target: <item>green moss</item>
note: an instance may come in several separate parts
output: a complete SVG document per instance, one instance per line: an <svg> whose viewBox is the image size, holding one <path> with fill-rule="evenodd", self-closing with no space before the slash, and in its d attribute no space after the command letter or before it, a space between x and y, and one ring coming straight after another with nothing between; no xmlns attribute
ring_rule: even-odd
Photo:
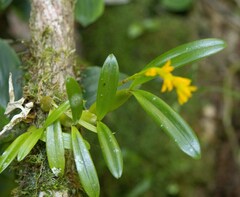
<svg viewBox="0 0 240 197"><path fill-rule="evenodd" d="M45 143L39 143L33 150L30 155L29 155L20 163L15 163L13 169L16 170L16 180L18 187L13 190L12 195L20 197L31 196L33 197L38 196L39 192L44 192L50 196L52 191L66 191L70 194L79 194L81 190L78 182L75 182L76 178L75 170L73 165L68 160L69 168L63 177L57 177L53 174L48 165L45 149Z"/></svg>

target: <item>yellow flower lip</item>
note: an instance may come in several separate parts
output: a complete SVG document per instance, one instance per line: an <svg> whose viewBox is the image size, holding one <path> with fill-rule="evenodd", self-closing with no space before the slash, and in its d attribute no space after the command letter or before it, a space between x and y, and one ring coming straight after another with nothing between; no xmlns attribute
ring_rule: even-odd
<svg viewBox="0 0 240 197"><path fill-rule="evenodd" d="M177 76L175 76L171 73L174 69L173 65L172 67L171 65L171 61L169 60L160 68L156 67L152 67L146 70L145 75L146 76L153 77L158 76L162 78L163 80L163 84L161 90L161 92L172 91L174 87L175 88L178 96L178 101L181 105L187 102L192 95L192 91L193 92L197 90L197 87L195 86L191 86L191 81L190 79Z"/></svg>

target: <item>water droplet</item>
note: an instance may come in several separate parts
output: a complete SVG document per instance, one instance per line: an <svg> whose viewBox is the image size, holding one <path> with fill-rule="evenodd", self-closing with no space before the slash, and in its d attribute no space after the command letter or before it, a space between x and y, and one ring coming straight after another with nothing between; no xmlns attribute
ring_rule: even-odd
<svg viewBox="0 0 240 197"><path fill-rule="evenodd" d="M189 151L192 152L193 152L193 148L190 148Z"/></svg>
<svg viewBox="0 0 240 197"><path fill-rule="evenodd" d="M113 151L116 153L120 151L119 149L115 148Z"/></svg>
<svg viewBox="0 0 240 197"><path fill-rule="evenodd" d="M152 100L155 101L156 99L156 97L153 97Z"/></svg>
<svg viewBox="0 0 240 197"><path fill-rule="evenodd" d="M163 128L163 124L161 124L160 127Z"/></svg>
<svg viewBox="0 0 240 197"><path fill-rule="evenodd" d="M78 106L79 105L81 101L81 97L78 95L76 94L71 97L71 102L73 106Z"/></svg>

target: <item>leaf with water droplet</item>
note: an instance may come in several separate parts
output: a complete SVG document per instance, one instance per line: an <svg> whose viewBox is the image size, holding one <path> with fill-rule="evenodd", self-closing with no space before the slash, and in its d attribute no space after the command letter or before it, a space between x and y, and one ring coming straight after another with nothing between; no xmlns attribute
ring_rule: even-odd
<svg viewBox="0 0 240 197"><path fill-rule="evenodd" d="M57 168L59 170L56 176L59 175L63 176L62 175L64 174L65 163L64 150L64 146L62 130L61 126L59 121L54 122L54 123L47 127L46 132L46 148L48 161L50 168L56 170L54 171L52 170L55 174Z"/></svg>
<svg viewBox="0 0 240 197"><path fill-rule="evenodd" d="M142 90L136 90L132 92L135 97L139 103L143 108L164 131L175 141L182 151L189 155L190 156L197 159L201 157L201 152L199 142L196 136L192 130L188 125L181 117L179 114L178 114L169 106L161 99L150 93ZM154 100L153 102L153 98L157 98Z"/></svg>
<svg viewBox="0 0 240 197"><path fill-rule="evenodd" d="M82 113L83 107L83 99L82 92L81 88L78 83L74 78L70 77L68 77L66 81L66 87L68 98L70 103L70 107L72 112L72 118L74 123L76 124L80 118Z"/></svg>
<svg viewBox="0 0 240 197"><path fill-rule="evenodd" d="M98 178L94 164L91 158L91 156L88 150L85 142L82 136L76 127L72 126L71 133L71 137L73 150L74 158L77 170L80 180L82 186L86 193L91 197L98 197L100 192L100 187L99 183Z"/></svg>
<svg viewBox="0 0 240 197"><path fill-rule="evenodd" d="M112 132L111 131L104 123L100 122L98 122L97 125L97 132L99 141L104 158L105 161L110 171L115 178L120 178L122 174L123 168L123 163L122 154L116 139Z"/></svg>
<svg viewBox="0 0 240 197"><path fill-rule="evenodd" d="M96 103L96 113L99 120L101 120L106 114L106 113L110 111L113 103L114 102L119 80L119 70L117 61L114 55L112 54L107 57L107 58L101 70L100 76L98 84L97 96Z"/></svg>

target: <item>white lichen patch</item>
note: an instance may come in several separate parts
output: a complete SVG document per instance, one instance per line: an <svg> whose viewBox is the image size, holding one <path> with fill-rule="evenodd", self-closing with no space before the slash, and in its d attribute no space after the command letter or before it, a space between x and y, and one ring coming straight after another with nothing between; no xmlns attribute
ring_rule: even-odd
<svg viewBox="0 0 240 197"><path fill-rule="evenodd" d="M59 168L54 167L51 169L55 176L57 176L61 173L61 169Z"/></svg>

